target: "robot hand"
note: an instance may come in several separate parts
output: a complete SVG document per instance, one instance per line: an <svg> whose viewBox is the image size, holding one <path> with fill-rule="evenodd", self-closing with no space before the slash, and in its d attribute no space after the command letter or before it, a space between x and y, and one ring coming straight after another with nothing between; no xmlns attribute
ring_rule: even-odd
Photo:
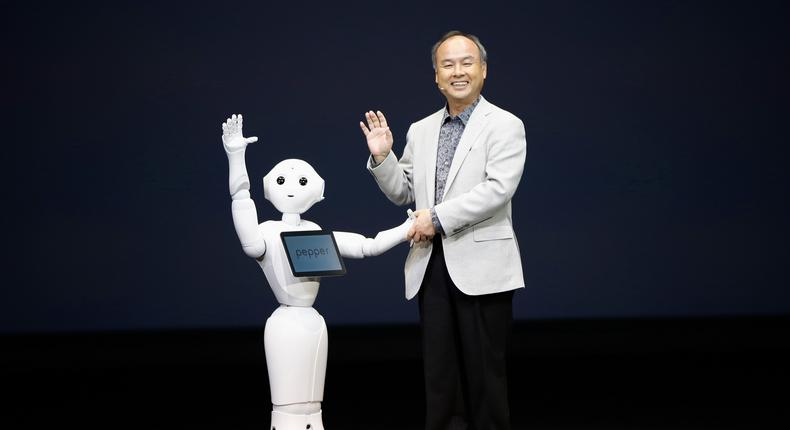
<svg viewBox="0 0 790 430"><path fill-rule="evenodd" d="M222 138L223 143L227 152L234 152L245 149L248 144L258 141L257 137L244 138L242 134L243 119L241 114L235 114L230 118L228 118L226 122L222 124L223 133Z"/></svg>
<svg viewBox="0 0 790 430"><path fill-rule="evenodd" d="M234 115L221 125L223 131L222 138L223 144L229 163L229 189L233 200L241 200L249 198L249 181L245 161L245 149L248 144L257 141L257 137L244 138L242 134L243 119L241 114Z"/></svg>

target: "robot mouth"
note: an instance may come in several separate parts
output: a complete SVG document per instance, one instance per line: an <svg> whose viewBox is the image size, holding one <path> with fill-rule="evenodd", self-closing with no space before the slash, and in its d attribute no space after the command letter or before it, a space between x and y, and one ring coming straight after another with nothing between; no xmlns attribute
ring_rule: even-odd
<svg viewBox="0 0 790 430"><path fill-rule="evenodd" d="M293 198L295 196L293 195L287 195L289 198Z"/></svg>

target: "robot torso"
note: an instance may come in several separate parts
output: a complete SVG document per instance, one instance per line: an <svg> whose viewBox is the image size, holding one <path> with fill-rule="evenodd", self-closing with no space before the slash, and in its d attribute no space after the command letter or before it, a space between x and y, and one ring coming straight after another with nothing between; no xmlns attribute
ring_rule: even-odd
<svg viewBox="0 0 790 430"><path fill-rule="evenodd" d="M291 271L287 256L279 234L284 231L301 231L320 230L319 226L313 222L302 220L299 225L293 225L280 221L265 221L258 226L266 244L266 251L262 260L258 262L263 271L270 286L280 304L291 306L312 307L318 293L320 277L294 277Z"/></svg>

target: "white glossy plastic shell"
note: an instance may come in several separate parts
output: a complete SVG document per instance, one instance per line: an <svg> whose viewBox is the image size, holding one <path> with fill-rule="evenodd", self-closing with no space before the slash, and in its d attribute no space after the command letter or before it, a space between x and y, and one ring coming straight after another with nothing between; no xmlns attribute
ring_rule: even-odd
<svg viewBox="0 0 790 430"><path fill-rule="evenodd" d="M265 331L265 348L272 403L278 405L322 401L326 368L328 343L326 326L323 318L313 307L280 306L267 320Z"/></svg>

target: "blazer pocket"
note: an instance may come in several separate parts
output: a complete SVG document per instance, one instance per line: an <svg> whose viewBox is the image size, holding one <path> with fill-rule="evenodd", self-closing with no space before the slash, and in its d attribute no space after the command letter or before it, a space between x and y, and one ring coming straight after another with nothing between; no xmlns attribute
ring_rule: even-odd
<svg viewBox="0 0 790 430"><path fill-rule="evenodd" d="M474 241L483 241L507 239L512 239L514 235L512 227L508 226L486 226L484 227L475 227L473 230L473 237Z"/></svg>

